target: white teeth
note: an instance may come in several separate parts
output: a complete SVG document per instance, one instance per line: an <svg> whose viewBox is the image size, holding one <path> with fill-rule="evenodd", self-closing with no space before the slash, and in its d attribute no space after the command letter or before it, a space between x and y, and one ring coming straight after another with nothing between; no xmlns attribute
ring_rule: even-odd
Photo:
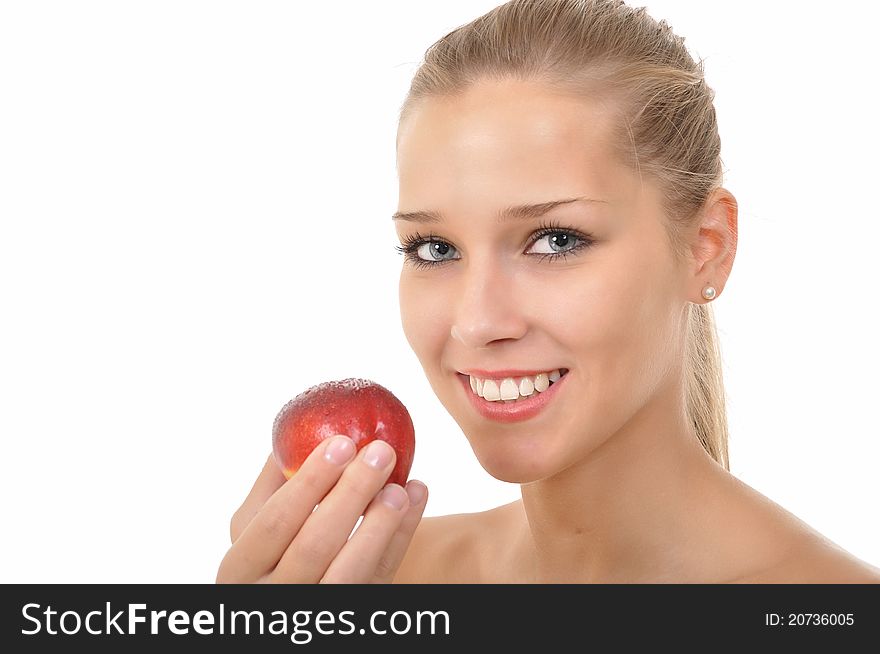
<svg viewBox="0 0 880 654"><path fill-rule="evenodd" d="M540 392L546 391L549 386L549 379L547 373L542 373L537 375L535 379L535 389Z"/></svg>
<svg viewBox="0 0 880 654"><path fill-rule="evenodd" d="M511 402L523 397L527 397L537 392L545 392L551 384L559 380L563 374L557 369L552 371L539 374L533 377L521 377L518 382L513 378L505 378L501 380L494 380L490 379L484 380L470 376L471 391L489 401L502 401Z"/></svg>
<svg viewBox="0 0 880 654"><path fill-rule="evenodd" d="M519 390L514 380L510 378L507 378L502 381L500 388L500 396L502 400L516 400L519 396Z"/></svg>
<svg viewBox="0 0 880 654"><path fill-rule="evenodd" d="M495 381L491 380L484 380L482 390L483 398L489 401L496 401L501 399L498 387Z"/></svg>

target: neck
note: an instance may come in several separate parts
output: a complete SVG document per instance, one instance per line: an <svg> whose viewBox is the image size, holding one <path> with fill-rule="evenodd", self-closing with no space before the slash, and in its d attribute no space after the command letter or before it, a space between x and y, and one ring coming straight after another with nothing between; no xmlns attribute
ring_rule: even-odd
<svg viewBox="0 0 880 654"><path fill-rule="evenodd" d="M520 486L525 517L519 545L535 583L643 583L686 578L684 566L693 564L693 544L687 552L684 543L693 542L691 533L701 522L700 498L713 477L727 472L703 449L685 415L680 386L671 383L666 392L657 395L619 430L582 460L552 477Z"/></svg>

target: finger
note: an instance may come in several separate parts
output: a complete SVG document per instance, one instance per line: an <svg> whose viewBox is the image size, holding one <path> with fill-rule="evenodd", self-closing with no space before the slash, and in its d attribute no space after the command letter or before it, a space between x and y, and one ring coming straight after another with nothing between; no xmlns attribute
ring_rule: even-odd
<svg viewBox="0 0 880 654"><path fill-rule="evenodd" d="M396 462L396 453L388 443L378 439L368 444L345 470L333 489L329 492L312 515L308 518L271 575L284 583L318 583L351 534L360 516L364 515L366 508L384 485Z"/></svg>
<svg viewBox="0 0 880 654"><path fill-rule="evenodd" d="M406 487L410 502L409 508L392 538L382 557L377 564L373 579L368 583L390 584L402 562L424 513L428 497L428 487L418 480L410 480Z"/></svg>
<svg viewBox="0 0 880 654"><path fill-rule="evenodd" d="M410 515L410 502L406 490L394 483L387 485L371 503L366 512L362 523L334 559L320 583L369 583L373 581L379 568L383 567L383 575L388 574L384 569L392 563L388 555L391 542L400 529L405 518Z"/></svg>
<svg viewBox="0 0 880 654"><path fill-rule="evenodd" d="M258 578L272 571L316 506L335 484L356 452L356 448L352 440L346 436L336 436L327 440L311 452L297 472L279 488L275 491L257 512L227 553L221 565L227 565L230 577ZM344 456L333 460L327 456L328 452L340 452L336 448L344 442L347 448L341 452Z"/></svg>
<svg viewBox="0 0 880 654"><path fill-rule="evenodd" d="M231 521L230 530L231 542L235 542L257 512L274 492L286 482L286 478L274 458L274 454L270 453L260 473L243 503L235 513Z"/></svg>

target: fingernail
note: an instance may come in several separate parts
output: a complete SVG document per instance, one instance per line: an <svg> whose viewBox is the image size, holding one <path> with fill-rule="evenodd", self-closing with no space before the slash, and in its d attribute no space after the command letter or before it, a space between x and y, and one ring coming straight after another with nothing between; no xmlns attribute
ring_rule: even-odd
<svg viewBox="0 0 880 654"><path fill-rule="evenodd" d="M379 469L386 467L392 461L393 452L390 445L381 440L375 440L366 447L364 454L364 461L370 466Z"/></svg>
<svg viewBox="0 0 880 654"><path fill-rule="evenodd" d="M407 504L407 493L398 484L388 484L382 491L380 495L381 501L388 506L396 510L402 509Z"/></svg>
<svg viewBox="0 0 880 654"><path fill-rule="evenodd" d="M326 459L332 463L339 465L343 464L350 460L355 451L354 443L348 436L336 436L330 441L326 447L324 455Z"/></svg>
<svg viewBox="0 0 880 654"><path fill-rule="evenodd" d="M406 490L409 497L410 504L414 506L420 504L425 497L427 492L427 488L426 485L418 481L412 480L407 485Z"/></svg>

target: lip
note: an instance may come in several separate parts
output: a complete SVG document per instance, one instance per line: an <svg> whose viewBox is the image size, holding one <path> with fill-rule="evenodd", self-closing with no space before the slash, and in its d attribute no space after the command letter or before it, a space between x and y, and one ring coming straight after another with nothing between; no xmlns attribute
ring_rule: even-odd
<svg viewBox="0 0 880 654"><path fill-rule="evenodd" d="M527 398L520 399L514 403L507 403L500 401L490 402L475 394L471 389L468 375L457 373L464 392L468 397L471 404L479 414L488 419L503 423L510 423L524 421L534 417L544 410L557 395L569 376L565 375L555 382L544 392L536 392Z"/></svg>

